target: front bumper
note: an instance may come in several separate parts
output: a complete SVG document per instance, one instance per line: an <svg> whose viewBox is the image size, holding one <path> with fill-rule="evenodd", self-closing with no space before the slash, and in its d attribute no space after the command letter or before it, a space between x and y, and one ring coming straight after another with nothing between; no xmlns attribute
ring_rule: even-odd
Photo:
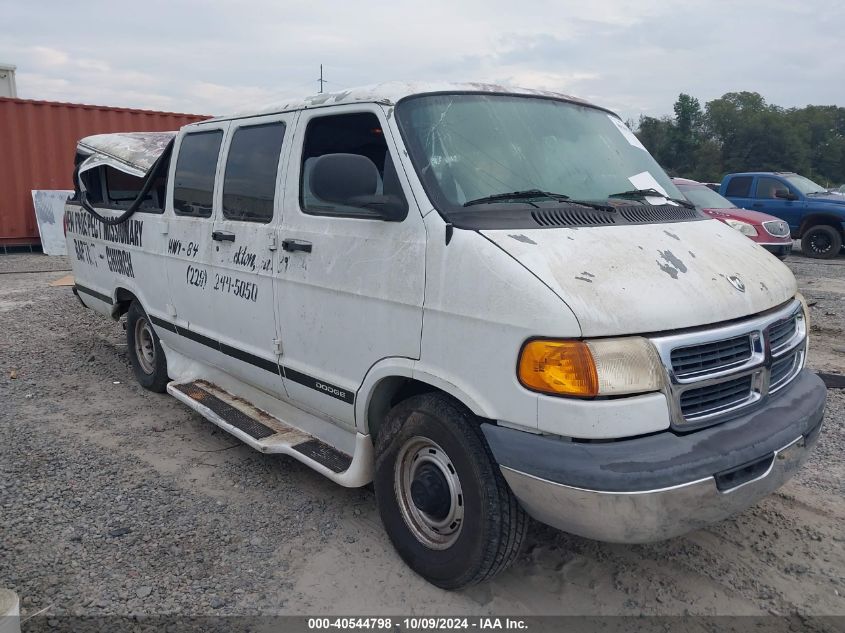
<svg viewBox="0 0 845 633"><path fill-rule="evenodd" d="M827 391L819 378L804 369L791 385L754 412L714 426L680 436L668 431L639 438L606 443L569 442L488 424L481 427L510 487L528 513L540 521L567 532L609 542L637 543L656 541L683 534L736 514L781 486L800 468L818 439Z"/></svg>
<svg viewBox="0 0 845 633"><path fill-rule="evenodd" d="M791 241L787 243L760 243L761 246L780 259L784 259L791 253L793 245Z"/></svg>

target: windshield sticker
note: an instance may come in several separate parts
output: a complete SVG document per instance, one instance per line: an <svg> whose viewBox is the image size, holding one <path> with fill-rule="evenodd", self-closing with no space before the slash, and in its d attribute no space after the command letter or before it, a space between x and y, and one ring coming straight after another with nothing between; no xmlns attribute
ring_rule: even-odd
<svg viewBox="0 0 845 633"><path fill-rule="evenodd" d="M646 149L633 132L620 120L616 117L611 115L607 115L610 120L617 128L630 145L646 151Z"/></svg>
<svg viewBox="0 0 845 633"><path fill-rule="evenodd" d="M630 177L627 179L631 182L635 189L642 190L653 189L668 197L667 192L658 182L650 172L646 171ZM667 199L656 196L647 196L646 200L649 204L656 205L663 205L668 203Z"/></svg>

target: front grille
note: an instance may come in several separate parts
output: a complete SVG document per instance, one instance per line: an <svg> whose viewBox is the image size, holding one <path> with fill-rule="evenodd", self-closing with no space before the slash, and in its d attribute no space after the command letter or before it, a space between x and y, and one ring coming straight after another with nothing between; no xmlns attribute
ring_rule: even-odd
<svg viewBox="0 0 845 633"><path fill-rule="evenodd" d="M674 349L671 353L671 360L673 371L677 377L687 377L701 373L727 369L743 363L751 357L752 353L751 339L749 335L744 335L738 337L691 346Z"/></svg>
<svg viewBox="0 0 845 633"><path fill-rule="evenodd" d="M772 220L763 222L763 225L766 231L773 236L778 237L786 237L790 232L789 227L787 223L779 220Z"/></svg>
<svg viewBox="0 0 845 633"><path fill-rule="evenodd" d="M711 327L651 338L666 369L667 385L664 391L670 404L672 428L685 431L723 421L746 411L751 407L761 403L773 392L787 387L802 371L806 353L806 323L798 301L794 300L781 308L764 314Z"/></svg>
<svg viewBox="0 0 845 633"><path fill-rule="evenodd" d="M786 384L795 372L796 364L800 359L800 354L793 354L773 362L771 370L769 392L775 391Z"/></svg>
<svg viewBox="0 0 845 633"><path fill-rule="evenodd" d="M704 387L688 390L682 393L680 400L681 411L685 419L692 421L696 418L725 411L752 399L752 377L751 375Z"/></svg>
<svg viewBox="0 0 845 633"><path fill-rule="evenodd" d="M795 314L788 320L776 323L769 327L769 343L772 353L776 353L787 344L794 335L797 327L797 319Z"/></svg>

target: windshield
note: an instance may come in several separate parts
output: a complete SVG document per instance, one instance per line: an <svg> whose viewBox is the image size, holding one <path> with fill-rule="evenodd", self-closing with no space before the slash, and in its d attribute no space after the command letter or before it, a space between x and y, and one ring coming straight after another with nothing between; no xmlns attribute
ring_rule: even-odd
<svg viewBox="0 0 845 633"><path fill-rule="evenodd" d="M678 184L677 186L686 198L698 207L714 209L733 208L737 207L725 198L705 185L690 185Z"/></svg>
<svg viewBox="0 0 845 633"><path fill-rule="evenodd" d="M805 195L813 193L827 193L825 188L805 177L798 175L788 175L783 177L795 188L801 193Z"/></svg>
<svg viewBox="0 0 845 633"><path fill-rule="evenodd" d="M671 197L680 197L678 190L628 128L617 117L599 109L552 99L506 95L450 94L415 97L402 101L397 107L397 119L412 160L432 202L443 212L459 211L465 203L498 194L531 190L561 194L575 199L604 202L612 193L652 188L664 191ZM514 203L530 205L531 200L519 199ZM483 204L472 208L477 211L486 208Z"/></svg>

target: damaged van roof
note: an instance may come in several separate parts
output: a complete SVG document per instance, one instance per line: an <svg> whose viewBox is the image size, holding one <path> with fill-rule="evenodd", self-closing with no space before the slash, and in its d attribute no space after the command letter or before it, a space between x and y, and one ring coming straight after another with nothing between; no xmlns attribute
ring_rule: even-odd
<svg viewBox="0 0 845 633"><path fill-rule="evenodd" d="M85 137L78 142L78 149L84 153L115 160L129 167L142 172L147 172L175 136L175 130L165 132L137 132L102 134Z"/></svg>
<svg viewBox="0 0 845 633"><path fill-rule="evenodd" d="M305 98L270 104L260 108L190 124L192 126L201 126L205 123L260 115L345 104L364 103L378 103L391 107L408 96L438 93L475 93L506 94L553 98L593 107L600 107L579 98L556 92L484 83L455 83L445 82L429 83L407 82L388 82L333 92L322 93ZM85 165L91 167L104 162L138 175L147 172L178 132L130 132L94 135L79 140L78 147L81 152L91 154Z"/></svg>
<svg viewBox="0 0 845 633"><path fill-rule="evenodd" d="M321 93L305 98L273 103L253 110L238 112L231 115L218 117L209 121L216 121L258 115L345 104L364 103L380 103L391 107L404 98L416 95L436 93L477 93L508 94L554 98L590 106L597 107L585 100L561 93L543 90L514 87L497 84L481 83L462 83L440 82L431 83L409 82L387 82L332 92ZM205 121L193 125L202 125Z"/></svg>

